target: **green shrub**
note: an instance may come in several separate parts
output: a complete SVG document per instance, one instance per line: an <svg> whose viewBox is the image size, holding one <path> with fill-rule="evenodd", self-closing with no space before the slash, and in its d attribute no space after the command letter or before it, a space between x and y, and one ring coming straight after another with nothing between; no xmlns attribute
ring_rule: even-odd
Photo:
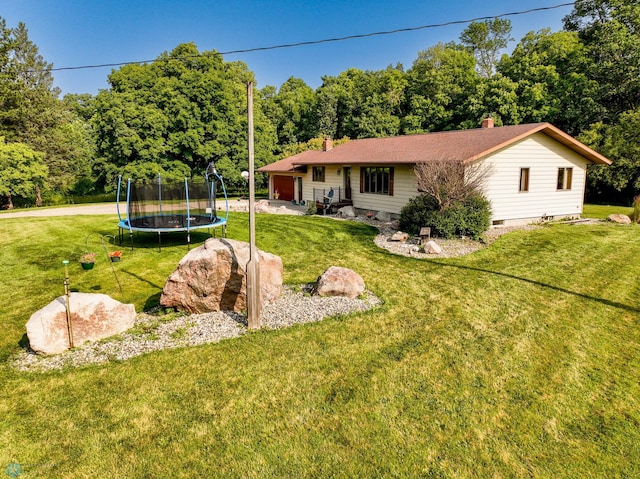
<svg viewBox="0 0 640 479"><path fill-rule="evenodd" d="M463 201L455 202L440 212L437 203L433 198L427 195L421 195L411 199L401 211L400 220L400 229L412 234L418 234L421 227L429 225L432 229L432 235L447 238L462 236L467 236L477 239L490 227L490 204L482 195L472 195Z"/></svg>
<svg viewBox="0 0 640 479"><path fill-rule="evenodd" d="M437 211L438 207L437 202L430 196L424 194L411 198L408 202L402 209L400 215L400 228L401 230L414 235L418 234L421 227L426 226L432 226L432 216L434 211Z"/></svg>
<svg viewBox="0 0 640 479"><path fill-rule="evenodd" d="M57 191L47 191L42 194L42 199L43 205L48 206L58 206L68 204L70 203L69 198L63 192Z"/></svg>
<svg viewBox="0 0 640 479"><path fill-rule="evenodd" d="M116 202L116 195L112 193L103 193L101 194L97 194L82 196L72 196L71 202L74 204L101 203L108 202ZM126 191L122 192L121 201L126 200Z"/></svg>

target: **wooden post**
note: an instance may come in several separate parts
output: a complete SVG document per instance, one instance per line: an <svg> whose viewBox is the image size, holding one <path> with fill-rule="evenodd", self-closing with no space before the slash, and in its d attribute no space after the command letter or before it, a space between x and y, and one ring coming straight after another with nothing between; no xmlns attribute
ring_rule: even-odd
<svg viewBox="0 0 640 479"><path fill-rule="evenodd" d="M431 228L429 227L422 227L419 234L421 243L423 246L430 240Z"/></svg>
<svg viewBox="0 0 640 479"><path fill-rule="evenodd" d="M73 337L71 317L70 304L70 285L68 271L68 267L69 261L64 259L63 263L65 271L64 287L65 293L65 307L66 311L67 323L69 345L69 349L74 349L74 342Z"/></svg>
<svg viewBox="0 0 640 479"><path fill-rule="evenodd" d="M248 129L249 175L249 222L250 258L247 264L247 295L247 316L249 329L260 329L260 317L261 307L260 294L259 267L255 242L255 211L254 158L254 138L253 115L253 82L248 82L247 87L248 111Z"/></svg>

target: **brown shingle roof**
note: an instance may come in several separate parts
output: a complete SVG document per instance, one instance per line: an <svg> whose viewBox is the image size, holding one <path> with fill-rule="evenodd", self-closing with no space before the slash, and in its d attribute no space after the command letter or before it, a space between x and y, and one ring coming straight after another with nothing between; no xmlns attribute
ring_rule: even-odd
<svg viewBox="0 0 640 479"><path fill-rule="evenodd" d="M261 172L283 172L292 171L296 165L366 164L414 164L419 162L443 160L459 161L470 163L538 132L542 132L571 149L593 163L600 164L611 164L610 160L591 149L574 138L548 123L536 123L501 127L451 131L393 137L352 140L327 151L306 151L260 168Z"/></svg>

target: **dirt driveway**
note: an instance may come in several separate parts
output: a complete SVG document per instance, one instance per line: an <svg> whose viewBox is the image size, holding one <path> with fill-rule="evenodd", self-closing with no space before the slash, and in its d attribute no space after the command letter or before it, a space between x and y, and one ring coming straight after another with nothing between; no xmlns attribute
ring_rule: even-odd
<svg viewBox="0 0 640 479"><path fill-rule="evenodd" d="M78 205L49 208L34 208L20 211L10 212L0 211L0 220L4 218L31 217L75 216L76 215L117 215L117 210L116 203L100 203L98 204ZM274 211L278 210L279 214L302 214L306 210L306 206L293 205L289 202L270 200L269 203ZM229 200L229 211L248 211L248 201L244 199L240 200ZM126 203L120 203L120 211L122 216L126 218Z"/></svg>
<svg viewBox="0 0 640 479"><path fill-rule="evenodd" d="M0 212L0 220L4 218L29 217L41 217L64 216L87 215L106 215L110 214L117 215L117 210L116 203L103 203L99 204L79 205L52 208L35 208L26 210L11 212ZM121 203L121 212L125 212L125 204Z"/></svg>

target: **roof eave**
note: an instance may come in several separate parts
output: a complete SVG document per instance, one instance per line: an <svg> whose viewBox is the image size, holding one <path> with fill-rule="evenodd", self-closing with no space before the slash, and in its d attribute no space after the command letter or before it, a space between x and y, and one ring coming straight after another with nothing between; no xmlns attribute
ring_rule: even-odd
<svg viewBox="0 0 640 479"><path fill-rule="evenodd" d="M594 164L603 164L610 165L612 160L610 160L549 123L542 123L523 133L495 146L475 155L463 160L463 164L469 164L485 157L510 145L539 132L543 133L569 148L582 156Z"/></svg>

